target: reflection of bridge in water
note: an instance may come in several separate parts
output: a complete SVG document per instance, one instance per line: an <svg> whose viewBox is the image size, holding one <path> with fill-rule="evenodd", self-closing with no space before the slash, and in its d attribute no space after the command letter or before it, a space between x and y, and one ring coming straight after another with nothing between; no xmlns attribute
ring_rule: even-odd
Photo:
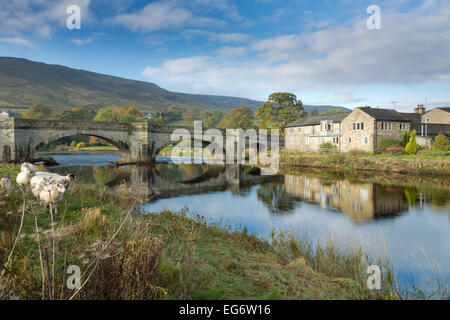
<svg viewBox="0 0 450 320"><path fill-rule="evenodd" d="M240 165L211 165L205 166L206 169L201 172L196 176L185 179L173 175L164 171L165 165L158 165L154 166L124 166L117 168L106 167L88 168L80 168L80 170L94 170L90 177L95 176L96 182L112 188L116 188L125 182L128 186L139 188L140 193L151 195L155 192L160 193L159 198L166 198L184 195L190 195L218 191L231 190L237 192L242 187L258 184L271 181L277 181L282 180L282 176L275 175L271 176L260 175L260 170ZM63 171L66 169L62 168L56 171ZM82 177L87 175L80 172ZM74 172L72 167L70 172Z"/></svg>

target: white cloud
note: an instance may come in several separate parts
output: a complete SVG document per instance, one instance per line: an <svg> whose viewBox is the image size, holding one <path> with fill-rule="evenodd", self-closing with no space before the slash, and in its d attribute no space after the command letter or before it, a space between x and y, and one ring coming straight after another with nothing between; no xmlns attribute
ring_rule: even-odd
<svg viewBox="0 0 450 320"><path fill-rule="evenodd" d="M12 44L17 45L30 47L34 44L30 41L26 39L18 37L7 37L5 38L0 38L0 41L3 42Z"/></svg>
<svg viewBox="0 0 450 320"><path fill-rule="evenodd" d="M32 35L36 35L40 37L49 37L56 28L65 28L65 24L68 16L66 10L69 5L77 5L81 8L82 21L82 25L87 23L92 19L89 9L90 0L64 0L56 2L49 0L3 0L0 12L0 34L14 36L22 36L25 34Z"/></svg>
<svg viewBox="0 0 450 320"><path fill-rule="evenodd" d="M238 43L248 41L250 37L246 34L242 33L224 33L207 31L203 30L192 29L184 31L184 35L187 37L190 37L194 35L203 36L207 38L212 41L224 42L233 43Z"/></svg>
<svg viewBox="0 0 450 320"><path fill-rule="evenodd" d="M216 49L216 54L220 56L237 56L245 54L247 50L245 47L236 47L224 46L226 47L222 47L217 50Z"/></svg>
<svg viewBox="0 0 450 320"><path fill-rule="evenodd" d="M166 86L170 89L179 91L219 93L256 97L260 97L277 90L298 92L302 91L331 92L340 100L364 101L365 97L354 98L348 88L373 85L410 84L450 81L450 3L430 0L423 6L407 12L401 12L385 9L382 13L382 30L367 30L365 17L350 26L329 26L324 29L260 40L248 45L246 50L254 52L253 60L224 59L220 49L215 55L192 57L167 61L159 66L153 66L144 70L143 75ZM185 67L178 68L180 61L196 62L185 71Z"/></svg>
<svg viewBox="0 0 450 320"><path fill-rule="evenodd" d="M166 29L171 29L187 25L210 25L218 22L213 19L197 16L174 1L160 1L158 2L153 2L147 5L142 9L134 13L122 14L117 16L112 19L112 23L124 26L134 31L149 32Z"/></svg>

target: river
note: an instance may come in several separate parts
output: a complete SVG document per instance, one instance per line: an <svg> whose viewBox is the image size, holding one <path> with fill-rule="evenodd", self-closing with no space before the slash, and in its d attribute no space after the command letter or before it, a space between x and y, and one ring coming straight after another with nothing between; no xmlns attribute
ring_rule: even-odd
<svg viewBox="0 0 450 320"><path fill-rule="evenodd" d="M235 167L212 171L212 165L175 164L169 163L143 167L131 166L112 168L106 166L109 160L116 161L121 156L113 152L59 152L41 154L52 157L61 164L50 169L61 174L76 173L78 181L113 187L123 182L140 186L150 193L155 189L161 193L159 198L141 207L151 214L166 209L174 211L186 211L190 214L203 216L211 223L222 223L237 229L247 228L248 232L270 241L273 230L284 230L303 238L307 234L312 240L324 243L331 240L342 250L360 246L373 256L387 256L392 264L400 287L410 287L414 284L424 286L438 269L442 280L450 281L450 181L433 184L424 179L410 186L400 183L383 182L366 178L361 181L319 173L293 173L263 178L241 173L243 183L235 183L230 177L236 177ZM160 158L165 161L170 159Z"/></svg>

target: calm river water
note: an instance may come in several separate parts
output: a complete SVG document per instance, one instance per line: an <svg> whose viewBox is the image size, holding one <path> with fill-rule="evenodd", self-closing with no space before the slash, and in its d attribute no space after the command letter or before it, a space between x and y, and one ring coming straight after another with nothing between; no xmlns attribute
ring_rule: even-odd
<svg viewBox="0 0 450 320"><path fill-rule="evenodd" d="M139 167L129 166L117 168L105 167L109 160L116 161L121 157L113 152L82 152L70 153L45 153L54 158L61 164L51 170L61 173L74 172L80 181L105 185L112 187L124 181L141 186L150 192L155 188L161 192L160 198L143 206L147 212L157 212L166 209L179 212L187 208L190 214L203 216L211 223L222 223L238 229L246 227L248 232L270 241L273 230L288 231L303 238L306 233L315 241L325 242L332 239L339 248L362 247L373 256L388 256L393 266L401 287L424 283L432 277L434 268L438 268L442 279L450 281L450 181L434 185L426 181L408 187L390 183L378 183L365 179L363 183L350 181L345 178L331 178L313 174L289 174L263 179L240 172L243 181L240 185L233 178L241 169L232 167L216 170L208 165L190 165L160 164L150 167Z"/></svg>

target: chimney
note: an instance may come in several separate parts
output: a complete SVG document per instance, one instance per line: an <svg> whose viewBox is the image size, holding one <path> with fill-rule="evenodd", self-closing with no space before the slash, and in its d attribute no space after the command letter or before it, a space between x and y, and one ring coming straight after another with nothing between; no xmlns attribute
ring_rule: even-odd
<svg viewBox="0 0 450 320"><path fill-rule="evenodd" d="M425 109L424 105L418 105L418 107L414 109L414 112L422 115L425 114Z"/></svg>

